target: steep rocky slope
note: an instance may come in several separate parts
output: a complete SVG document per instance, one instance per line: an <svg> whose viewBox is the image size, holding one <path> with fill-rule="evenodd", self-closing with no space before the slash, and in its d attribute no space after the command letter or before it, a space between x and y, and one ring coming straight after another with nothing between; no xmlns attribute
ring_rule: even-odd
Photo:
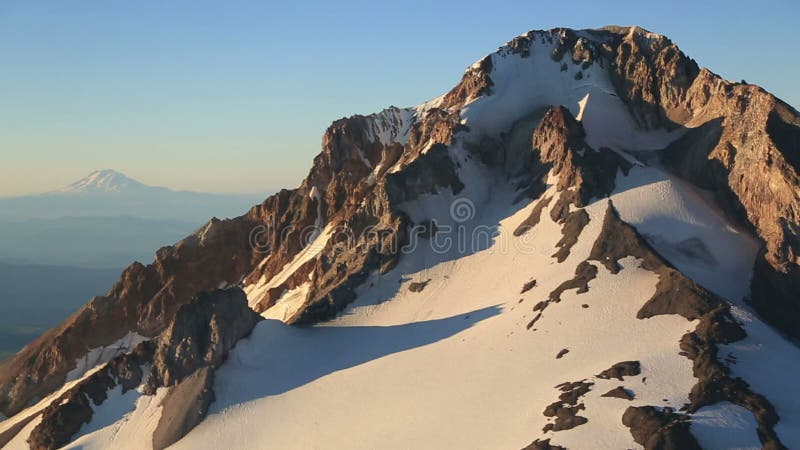
<svg viewBox="0 0 800 450"><path fill-rule="evenodd" d="M12 418L0 423L0 435L10 444L53 449L80 434L73 445L164 447L177 441L209 412L209 418L177 444L190 447L239 444L251 448L267 442L279 446L348 445L327 432L345 424L329 417L348 395L358 395L364 415L385 416L381 406L394 402L398 431L378 426L348 444L361 448L422 446L588 447L703 448L728 435L741 446L788 447L800 445L798 392L775 365L754 375L749 346L792 362L800 352L750 313L748 304L788 337L800 334L798 137L800 122L797 112L758 87L725 81L686 57L669 39L638 28L534 31L518 37L469 68L456 88L427 104L335 121L323 136L322 150L300 188L279 192L237 219L211 222L176 245L159 250L152 265L131 264L114 287L0 367L0 411ZM193 295L223 286L242 286L250 308L265 318L225 365L221 359L254 324L233 331L215 356L171 342L183 325ZM101 377L109 387L122 378L113 368L131 359L153 361L146 380L136 378L143 394L123 421L105 428L46 427L48 423L91 423L93 408L83 396L81 413L71 413L59 402ZM294 423L305 414L317 424L314 433L301 433ZM435 432L445 416L460 436ZM155 339L129 354L119 343ZM482 402L511 414L480 415ZM183 418L187 398L201 415ZM256 425L248 407L273 420ZM615 387L632 398L600 396ZM478 366L456 357L481 354ZM526 400L508 389L530 391ZM555 359L560 369L541 371ZM400 384L406 397L389 392ZM427 422L407 422L420 413ZM213 388L217 401L203 394ZM231 429L250 430L232 437ZM790 392L775 396L775 386ZM123 439L140 433L141 441Z"/></svg>

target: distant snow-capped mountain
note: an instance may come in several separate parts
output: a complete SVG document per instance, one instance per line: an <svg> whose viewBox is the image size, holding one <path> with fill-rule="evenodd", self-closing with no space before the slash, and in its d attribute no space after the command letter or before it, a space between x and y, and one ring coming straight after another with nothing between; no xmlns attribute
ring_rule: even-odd
<svg viewBox="0 0 800 450"><path fill-rule="evenodd" d="M81 179L61 189L40 194L0 199L0 262L19 264L41 264L103 268L123 267L134 260L148 262L156 249L173 243L202 224L210 217L228 218L238 216L263 199L263 195L218 194L175 190L163 187L149 186L114 170L108 169L93 172Z"/></svg>
<svg viewBox="0 0 800 450"><path fill-rule="evenodd" d="M38 194L6 198L0 198L0 219L54 219L62 217L104 217L121 215L160 220L164 219L188 221L199 224L205 221L210 216L223 217L235 217L264 198L264 194L224 194L174 190L169 188L147 185L114 170L106 169L92 172L85 177L59 190Z"/></svg>
<svg viewBox="0 0 800 450"><path fill-rule="evenodd" d="M6 448L247 449L603 449L800 448L800 348L786 337L800 338L800 166L800 113L759 87L727 81L699 66L667 38L637 27L608 27L595 30L553 29L522 34L468 68L458 86L422 105L337 120L328 128L308 176L296 190L282 190L233 220L213 220L173 246L160 250L151 265L130 264L114 287L0 367L0 437Z"/></svg>
<svg viewBox="0 0 800 450"><path fill-rule="evenodd" d="M114 194L135 192L154 188L128 177L124 174L111 169L100 170L94 171L85 177L55 192L65 194Z"/></svg>

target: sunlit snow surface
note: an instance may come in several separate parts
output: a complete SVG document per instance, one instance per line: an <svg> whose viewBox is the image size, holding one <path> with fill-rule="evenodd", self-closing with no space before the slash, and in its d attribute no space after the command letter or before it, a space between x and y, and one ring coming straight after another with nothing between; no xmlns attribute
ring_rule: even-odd
<svg viewBox="0 0 800 450"><path fill-rule="evenodd" d="M657 276L640 268L636 258L624 258L620 274L612 275L600 263L587 293L565 292L560 303L551 304L530 331L533 306L574 273L576 266L586 259L602 225L607 200L600 199L586 208L591 220L563 264L551 257L562 232L545 207L538 225L520 238L512 235L537 202L517 203L505 174L494 172L471 160L458 141L449 150L467 187L456 195L447 190L399 206L416 222L433 219L468 238L466 247L452 246L447 252L425 240L387 275L375 275L357 289L358 299L332 321L309 327L291 327L282 322L305 301L307 284L285 293L248 338L240 342L215 377L216 399L207 418L174 448L316 448L331 449L522 448L536 438L551 438L553 443L571 448L611 449L639 448L620 419L627 406L650 405L682 408L695 381L690 360L679 354L679 339L697 324L673 314L638 320L635 314L655 290ZM610 148L637 164L627 176L619 174L613 200L623 220L632 224L673 265L705 286L730 300L749 335L744 341L720 348L720 357L735 356L731 370L772 402L782 420L775 429L787 447L800 449L800 392L794 380L800 369L800 351L754 317L743 302L758 244L748 234L731 226L703 192L654 167L644 167L627 152L660 149L682 134L639 130L607 78L606 70L596 64L585 70L568 60L566 73L549 57L553 47L537 38L528 59L502 51L492 56L493 95L472 100L461 113L470 131L462 139L474 139L507 131L508 124L553 104L564 104L584 123L589 146ZM692 417L692 428L701 444L711 448L759 448L752 413L726 402L703 408ZM119 422L83 435L72 447L104 448L149 442L159 413L158 400L140 397L135 411ZM571 430L543 434L544 408L558 399L557 383L587 379L596 385L582 400L588 422ZM441 98L416 108L389 109L373 117L372 140L402 142L416 116L441 102ZM318 254L331 232L327 229L272 280L263 279L245 289L252 304ZM594 375L620 361L640 360L643 374L620 381L594 379ZM600 396L620 384L635 394L634 401ZM410 292L409 283L429 281L422 292ZM450 207L459 201L468 214L455 216ZM521 295L521 287L534 277L539 284ZM557 195L552 185L542 197ZM555 357L563 348L570 351L561 359ZM583 70L583 80L575 80L576 71Z"/></svg>
<svg viewBox="0 0 800 450"><path fill-rule="evenodd" d="M336 320L316 327L294 328L273 320L260 324L250 338L240 343L216 378L217 399L207 420L175 447L180 448L210 448L224 445L254 448L264 441L275 448L519 448L541 434L544 406L558 399L557 383L589 378L619 361L641 360L647 384L638 376L624 382L638 397L633 403L598 396L619 384L616 380L600 382L586 398L588 425L557 434L556 438L568 446L591 439L606 448L634 447L634 441L618 419L629 404L662 404L682 407L693 384L690 361L678 354L678 339L695 325L678 316L662 316L644 321L636 319L636 311L655 289L656 275L639 269L636 259L623 260L624 271L613 276L602 267L588 294L565 293L562 302L551 306L532 332L526 329L533 305L573 273L575 266L586 258L601 224L606 204L598 203L589 208L592 220L566 262L558 265L551 256L561 235L559 226L546 218L526 245L510 235L533 205L505 218L514 194L499 187L464 195L487 198L476 206L476 215L465 227L489 224L495 227L494 246L457 259L455 254L438 254L425 246L405 258L390 276L373 278L360 290L358 299ZM532 276L541 281L538 287L520 296L520 288ZM409 281L432 281L419 294L408 291ZM423 211L440 199L430 197L419 206ZM571 352L559 361L554 358L563 347Z"/></svg>

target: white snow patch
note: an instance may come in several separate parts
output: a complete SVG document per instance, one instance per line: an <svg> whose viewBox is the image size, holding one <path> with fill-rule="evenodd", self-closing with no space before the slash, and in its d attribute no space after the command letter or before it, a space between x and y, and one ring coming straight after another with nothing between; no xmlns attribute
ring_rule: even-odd
<svg viewBox="0 0 800 450"><path fill-rule="evenodd" d="M358 154L361 160L367 168L372 168L372 164L371 163L367 157L363 149L359 148L358 149Z"/></svg>
<svg viewBox="0 0 800 450"><path fill-rule="evenodd" d="M625 381L641 400L680 408L693 384L690 361L679 355L678 339L695 325L678 316L661 316L645 320L636 319L637 310L655 290L656 275L638 268L638 261L625 259L621 273L613 276L602 268L586 294L565 293L561 303L551 305L532 331L525 330L534 304L573 273L578 263L586 258L601 227L605 204L601 202L587 208L592 219L563 265L550 258L562 233L545 210L541 223L519 240L511 235L535 204L509 207L516 194L509 188L487 185L468 188L456 198L467 196L475 203L475 218L462 222L449 219L451 225L463 224L466 233L488 226L490 243L471 252L439 252L425 245L401 259L397 269L383 277L375 275L357 290L358 299L333 321L310 327L291 327L272 319L258 324L250 338L241 341L217 373L214 387L217 398L207 418L174 448L262 447L266 443L277 448L520 448L541 435L544 407L557 399L556 383L586 379L622 360L641 360L647 384L636 378ZM594 398L594 391L587 400L588 428L555 433L554 442L580 447L615 448L634 446L628 429L620 423L620 400ZM449 192L438 199L432 196L404 206L416 217L449 216L446 201L454 197ZM518 304L520 287L534 274L540 283ZM408 282L431 280L422 292L409 292ZM555 354L564 347L570 348L570 354L556 361ZM360 424L359 433L342 433L355 423ZM465 165L464 172L479 169ZM602 423L603 436L595 434Z"/></svg>
<svg viewBox="0 0 800 450"><path fill-rule="evenodd" d="M3 450L30 450L30 447L27 441L33 429L41 423L41 416L35 418L21 429L19 433L4 446L3 445Z"/></svg>
<svg viewBox="0 0 800 450"><path fill-rule="evenodd" d="M370 141L388 145L394 143L405 145L408 141L408 133L416 118L417 109L413 108L401 108L391 107L384 110L379 113L367 116L371 127L367 130Z"/></svg>
<svg viewBox="0 0 800 450"><path fill-rule="evenodd" d="M733 362L728 364L732 375L744 379L756 393L764 395L774 407L780 419L774 429L784 445L788 448L800 448L800 385L797 379L800 372L800 349L763 322L746 307L733 307L734 316L742 323L747 334L744 340L727 345L719 345L719 359L736 358Z"/></svg>
<svg viewBox="0 0 800 450"><path fill-rule="evenodd" d="M102 450L114 448L116 450L140 450L152 448L152 437L161 417L162 409L161 403L167 392L168 388L159 388L154 396L139 396L136 400L135 408L120 419L112 424L90 432L78 438L62 449Z"/></svg>
<svg viewBox="0 0 800 450"><path fill-rule="evenodd" d="M284 266L280 272L270 279L266 279L266 276L262 276L258 282L248 285L244 289L251 307L257 304L264 296L268 290L281 285L296 271L305 263L317 257L325 247L333 232L333 228L329 223L316 238L302 250L288 263Z"/></svg>
<svg viewBox="0 0 800 450"><path fill-rule="evenodd" d="M90 349L84 356L76 361L76 367L67 374L66 381L73 381L83 376L89 369L108 362L118 355L132 350L140 343L149 339L132 331L120 339L109 345Z"/></svg>
<svg viewBox="0 0 800 450"><path fill-rule="evenodd" d="M0 433L5 432L31 417L40 414L43 410L76 385L90 376L102 368L102 364L87 371L80 378L66 382L61 388L42 399L33 405L19 412L13 416L0 423ZM17 436L25 435L21 442L25 442L33 428L29 423ZM38 417L33 421L40 421ZM6 448L14 448L12 447L3 447Z"/></svg>
<svg viewBox="0 0 800 450"><path fill-rule="evenodd" d="M619 174L616 180L616 188L612 199L622 219L632 225L654 246L657 251L680 270L705 287L734 302L739 302L748 292L753 264L760 245L747 231L736 229L710 199L711 194L703 191L657 168L651 167L633 167L627 176Z"/></svg>
<svg viewBox="0 0 800 450"><path fill-rule="evenodd" d="M304 305L310 290L311 283L307 282L295 288L286 291L276 302L273 306L269 308L261 314L263 318L285 321L291 317L301 309Z"/></svg>
<svg viewBox="0 0 800 450"><path fill-rule="evenodd" d="M701 408L691 416L691 432L697 440L701 448L708 449L756 450L762 447L756 431L757 423L752 413L746 409L728 402L722 402Z"/></svg>
<svg viewBox="0 0 800 450"><path fill-rule="evenodd" d="M606 70L596 63L585 69L579 64L574 64L568 56L561 61L553 61L550 56L555 44L532 40L530 56L523 58L516 54L502 50L491 55L493 69L489 75L494 83L491 89L491 95L484 95L467 104L461 111L463 121L479 139L483 135L497 136L516 120L544 107L563 105L582 122L587 134L586 143L595 149L606 147L616 151L661 149L680 136L681 132L668 132L664 130L646 130L639 127L620 98L615 93L615 89ZM579 71L584 75L579 81L574 78ZM567 65L567 72L561 70L562 62Z"/></svg>
<svg viewBox="0 0 800 450"><path fill-rule="evenodd" d="M314 240L321 233L323 228L324 218L322 214L322 197L317 187L313 186L309 193L309 198L316 202L316 216L314 229L314 233L311 240Z"/></svg>

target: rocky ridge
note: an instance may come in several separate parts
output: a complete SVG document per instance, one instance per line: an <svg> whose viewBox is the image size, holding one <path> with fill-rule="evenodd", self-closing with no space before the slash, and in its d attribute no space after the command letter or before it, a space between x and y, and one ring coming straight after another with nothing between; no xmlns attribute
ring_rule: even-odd
<svg viewBox="0 0 800 450"><path fill-rule="evenodd" d="M525 122L521 116L500 135L481 135L464 120L465 108L478 99L495 96L500 84L493 79L497 54L529 59L533 53L550 47L549 57L560 64L587 69L596 65L608 73L617 93L641 128L677 130L684 136L661 152L665 165L702 188L713 188L721 205L762 240L764 247L754 270L752 304L768 319L790 336L800 335L798 268L800 207L797 152L800 123L797 112L756 86L726 82L687 57L668 39L639 28L611 27L599 30L558 29L526 33L469 68L459 84L441 98L415 108L391 108L378 114L338 120L325 132L321 152L300 187L275 194L239 218L224 221L214 220L181 242L159 250L152 265L135 263L125 270L116 286L0 366L0 412L9 416L59 387L77 360L91 348L111 344L130 330L151 338L182 335L174 320L197 292L213 290L221 284L246 286L249 306L259 313L268 311L290 292L303 289L302 301L283 319L288 323L309 324L332 317L355 298L355 289L373 272L385 273L395 266L413 223L398 205L430 193L449 192L457 194L469 180L461 179L448 147L461 138L470 154L488 166L502 170L519 188L520 194L544 204L553 201L552 218L562 224L564 237L554 257L563 261L588 220L581 207L612 192L617 171L626 171L631 162L616 152L587 146L583 127L565 107L546 108L541 119ZM659 291L641 311L641 318L668 313L700 320L700 325L680 343L700 378L688 410L725 399L745 406L757 415L762 443L780 448L771 426L777 420L767 403L731 378L716 361L715 345L741 337L721 302L643 248L649 248L638 238L616 242L604 241L594 258L614 273L616 258L631 255L643 258L645 267L660 274ZM209 390L213 373L201 368L219 365L219 352L168 344L155 350L155 365L146 378L149 393L161 386L181 387L201 397L200 411L212 398L198 394ZM587 288L597 269L588 262L563 289ZM511 141L515 127L533 131L533 146L519 151ZM557 177L559 198L540 198L550 174ZM40 433L43 447L64 438ZM311 244L319 244L318 252L307 259L300 258ZM609 227L625 228L609 208ZM178 435L164 430L158 439L163 445ZM187 367L175 366L173 356L186 354ZM179 418L180 430L199 419ZM520 236L535 226L539 219L533 216ZM542 114L540 104L530 114Z"/></svg>
<svg viewBox="0 0 800 450"><path fill-rule="evenodd" d="M260 317L249 309L243 291L235 289L200 294L181 307L167 330L156 341L144 341L131 352L120 355L61 395L41 412L41 419L32 432L29 439L31 450L57 449L70 442L83 425L91 422L95 407L102 405L118 385L122 395L133 389L138 389L145 395L155 395L158 389L168 389L160 401L163 411L153 438L153 448L162 449L177 441L201 421L214 398L213 388L214 370L221 365L236 342L250 333Z"/></svg>

